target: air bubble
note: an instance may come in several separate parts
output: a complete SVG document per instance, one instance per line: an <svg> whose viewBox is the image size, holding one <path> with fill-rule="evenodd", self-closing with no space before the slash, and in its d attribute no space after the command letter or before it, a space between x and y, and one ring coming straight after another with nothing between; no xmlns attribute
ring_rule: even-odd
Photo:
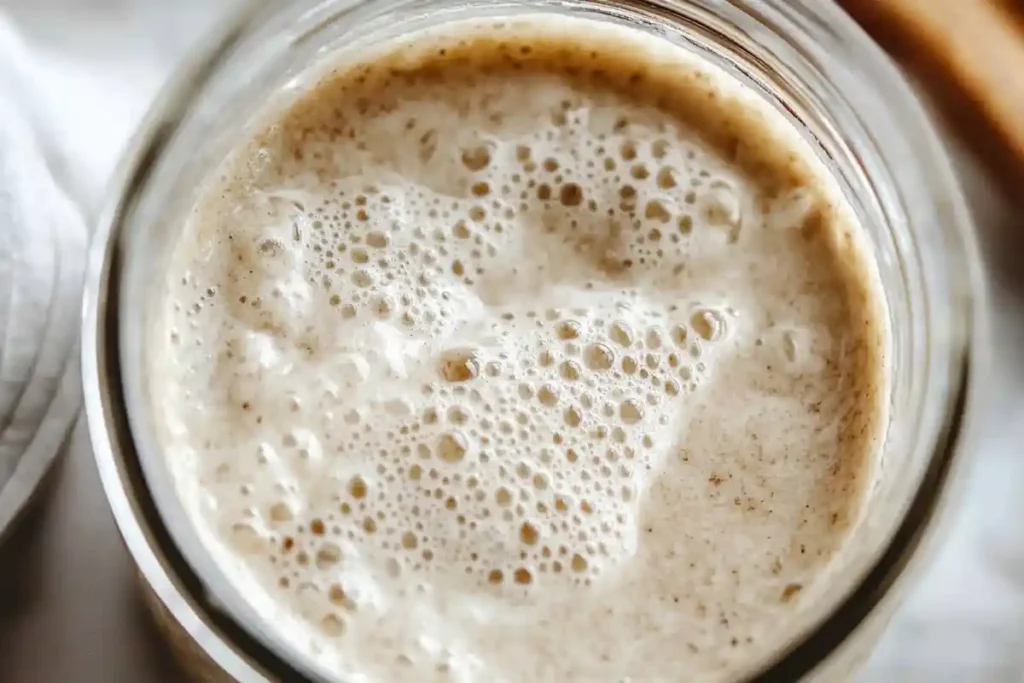
<svg viewBox="0 0 1024 683"><path fill-rule="evenodd" d="M388 246L390 241L387 235L381 232L375 231L370 231L366 237L366 242L368 246L379 249L384 249Z"/></svg>
<svg viewBox="0 0 1024 683"><path fill-rule="evenodd" d="M702 339L706 341L718 341L724 336L726 325L724 317L721 313L714 309L700 309L691 315L690 325L696 334Z"/></svg>
<svg viewBox="0 0 1024 683"><path fill-rule="evenodd" d="M633 399L625 399L620 405L619 413L622 420L625 424L632 425L641 421L644 416L644 409L642 405Z"/></svg>
<svg viewBox="0 0 1024 683"><path fill-rule="evenodd" d="M582 416L578 408L574 407L568 407L564 413L564 420L566 425L572 428L579 427L582 421Z"/></svg>
<svg viewBox="0 0 1024 683"><path fill-rule="evenodd" d="M609 347L603 344L597 343L587 346L583 355L584 362L589 369L597 371L604 371L610 369L614 362L614 354Z"/></svg>
<svg viewBox="0 0 1024 683"><path fill-rule="evenodd" d="M620 346L628 348L633 344L633 333L631 328L624 322L619 321L612 324L609 331L609 336L611 340Z"/></svg>
<svg viewBox="0 0 1024 683"><path fill-rule="evenodd" d="M480 362L474 351L466 349L455 349L447 352L442 356L441 374L448 382L464 382L477 378L480 373Z"/></svg>
<svg viewBox="0 0 1024 683"><path fill-rule="evenodd" d="M320 569L326 569L334 566L341 562L342 558L341 549L336 545L332 543L324 543L317 552L315 560L316 566Z"/></svg>
<svg viewBox="0 0 1024 683"><path fill-rule="evenodd" d="M620 199L620 209L623 211L630 212L635 208L637 195L635 188L630 185L626 185L621 187L619 191Z"/></svg>
<svg viewBox="0 0 1024 683"><path fill-rule="evenodd" d="M677 187L678 183L676 171L672 167L666 166L659 169L656 179L657 184L660 189L667 190Z"/></svg>
<svg viewBox="0 0 1024 683"><path fill-rule="evenodd" d="M366 497L368 490L367 484L363 478L356 475L355 477L351 478L348 485L348 491L353 498L360 501Z"/></svg>
<svg viewBox="0 0 1024 683"><path fill-rule="evenodd" d="M668 223L672 217L671 213L660 200L652 200L647 203L645 210L645 218L663 223Z"/></svg>
<svg viewBox="0 0 1024 683"><path fill-rule="evenodd" d="M655 351L659 350L662 346L663 342L661 332L655 328L651 328L646 332L645 342L646 348Z"/></svg>
<svg viewBox="0 0 1024 683"><path fill-rule="evenodd" d="M567 183L560 188L560 202L567 207L574 207L578 206L583 202L584 196L582 188L577 183Z"/></svg>
<svg viewBox="0 0 1024 683"><path fill-rule="evenodd" d="M558 395L555 389L550 385L545 385L540 388L537 394L538 401L543 405L548 407L552 407L556 405L558 401Z"/></svg>
<svg viewBox="0 0 1024 683"><path fill-rule="evenodd" d="M708 221L713 225L738 226L740 221L740 202L735 190L723 182L717 181L711 185L705 197L703 208Z"/></svg>
<svg viewBox="0 0 1024 683"><path fill-rule="evenodd" d="M443 434L440 438L438 445L438 457L446 462L453 463L461 461L465 457L468 447L468 443L465 437L461 433L456 432Z"/></svg>
<svg viewBox="0 0 1024 683"><path fill-rule="evenodd" d="M290 506L285 503L279 502L271 506L268 514L271 521L277 523L283 523L292 521L294 518L294 514Z"/></svg>
<svg viewBox="0 0 1024 683"><path fill-rule="evenodd" d="M332 584L328 591L328 598L331 603L337 606L342 607L348 611L355 611L356 607L356 603L351 599L340 585L336 584Z"/></svg>
<svg viewBox="0 0 1024 683"><path fill-rule="evenodd" d="M352 274L352 281L357 287L364 288L369 288L374 284L374 280L371 274L365 270L358 270Z"/></svg>
<svg viewBox="0 0 1024 683"><path fill-rule="evenodd" d="M536 526L530 523L524 523L520 529L520 539L523 544L528 546L532 546L536 545L539 539L539 532Z"/></svg>
<svg viewBox="0 0 1024 683"><path fill-rule="evenodd" d="M500 487L495 494L495 500L500 507L509 507L513 501L513 496L510 490L504 487Z"/></svg>
<svg viewBox="0 0 1024 683"><path fill-rule="evenodd" d="M491 151L487 145L480 145L478 146L463 150L461 157L463 165L469 170L475 172L483 170L491 163Z"/></svg>
<svg viewBox="0 0 1024 683"><path fill-rule="evenodd" d="M577 381L581 378L582 370L579 364L571 360L565 360L560 367L560 375L564 380L572 382Z"/></svg>
<svg viewBox="0 0 1024 683"><path fill-rule="evenodd" d="M674 343L677 347L684 348L686 347L689 332L686 326L680 325L675 325L671 332L671 336Z"/></svg>
<svg viewBox="0 0 1024 683"><path fill-rule="evenodd" d="M321 618L321 629L327 636L336 638L343 636L346 630L346 626L344 621L336 615L331 614Z"/></svg>
<svg viewBox="0 0 1024 683"><path fill-rule="evenodd" d="M471 416L462 408L458 406L453 406L448 409L447 420L453 424L460 425L464 425L470 421Z"/></svg>
<svg viewBox="0 0 1024 683"><path fill-rule="evenodd" d="M568 340L577 339L582 334L582 326L577 321L571 320L567 320L559 323L557 327L557 334L559 339Z"/></svg>

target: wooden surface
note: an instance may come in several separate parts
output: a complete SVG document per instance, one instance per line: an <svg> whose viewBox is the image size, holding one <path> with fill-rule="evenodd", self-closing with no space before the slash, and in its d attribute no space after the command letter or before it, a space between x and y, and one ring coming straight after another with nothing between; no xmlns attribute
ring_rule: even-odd
<svg viewBox="0 0 1024 683"><path fill-rule="evenodd" d="M840 0L841 4L880 44L919 78L939 104L942 112L961 136L1000 182L1016 196L1024 185L1024 0Z"/></svg>

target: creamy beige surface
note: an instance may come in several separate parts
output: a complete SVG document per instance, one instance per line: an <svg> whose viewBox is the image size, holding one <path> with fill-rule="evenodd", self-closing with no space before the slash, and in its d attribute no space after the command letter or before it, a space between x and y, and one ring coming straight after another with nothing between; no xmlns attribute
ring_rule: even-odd
<svg viewBox="0 0 1024 683"><path fill-rule="evenodd" d="M721 680L777 644L772 640L812 597L855 520L880 434L884 385L881 321L875 283L847 209L785 121L730 78L666 44L591 24L526 20L510 24L460 27L334 70L231 157L203 192L175 254L149 357L151 390L166 453L182 499L215 557L262 613L309 656L357 681Z"/></svg>

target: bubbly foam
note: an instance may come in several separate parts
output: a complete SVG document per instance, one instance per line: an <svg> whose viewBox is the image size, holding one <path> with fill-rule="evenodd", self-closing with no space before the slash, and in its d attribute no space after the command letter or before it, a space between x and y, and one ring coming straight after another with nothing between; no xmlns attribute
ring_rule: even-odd
<svg viewBox="0 0 1024 683"><path fill-rule="evenodd" d="M849 534L875 449L881 414L880 322L848 213L781 118L727 77L674 48L622 29L536 19L437 32L359 63L341 64L232 155L198 201L174 256L167 297L155 324L150 381L167 456L185 506L228 572L300 648L351 680L409 681L670 680L719 680L771 647L770 633L793 614Z"/></svg>

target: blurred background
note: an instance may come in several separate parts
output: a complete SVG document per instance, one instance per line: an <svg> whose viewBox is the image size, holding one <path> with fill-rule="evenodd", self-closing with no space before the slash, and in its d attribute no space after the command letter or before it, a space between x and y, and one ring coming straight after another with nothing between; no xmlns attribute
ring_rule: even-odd
<svg viewBox="0 0 1024 683"><path fill-rule="evenodd" d="M996 372L986 382L985 417L965 485L966 495L933 563L923 574L862 676L862 681L1024 683L1024 257L1024 215L1021 211L1024 163L1024 5L1017 0L848 0L844 4L903 64L940 125L970 199L987 257ZM104 187L132 131L174 65L236 0L0 0L0 103L15 103L35 128L56 175L89 220L102 201ZM136 600L131 569L102 496L83 425L77 425L67 455L50 483L53 490L0 549L0 680L4 683L96 682L161 683L182 680Z"/></svg>

